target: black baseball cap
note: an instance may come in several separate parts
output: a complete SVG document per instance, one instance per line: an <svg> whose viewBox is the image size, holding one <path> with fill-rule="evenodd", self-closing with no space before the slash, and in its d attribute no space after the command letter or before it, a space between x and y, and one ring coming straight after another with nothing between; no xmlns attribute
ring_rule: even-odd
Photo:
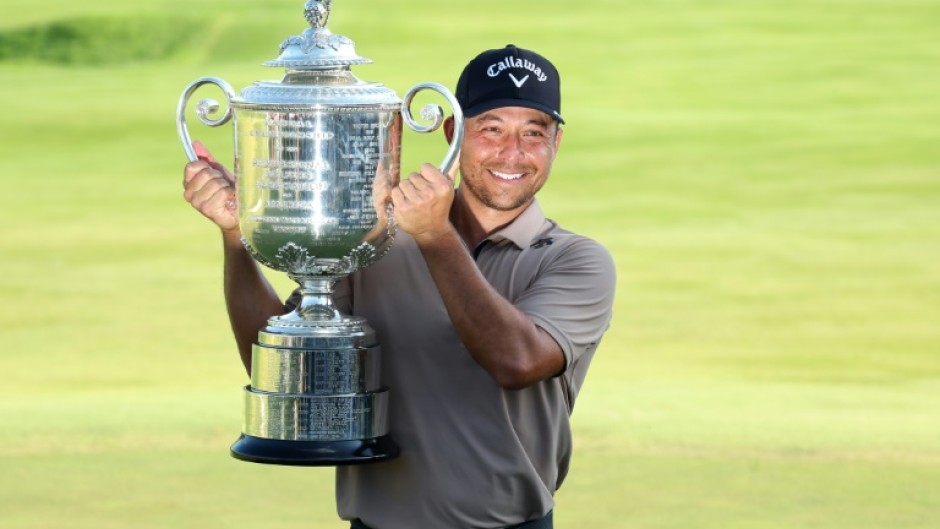
<svg viewBox="0 0 940 529"><path fill-rule="evenodd" d="M560 113L560 77L554 65L544 57L532 51L520 48L510 44L504 48L485 51L469 62L459 77L455 95L466 117L472 117L491 109L508 106L519 106L539 110L548 114L559 122L564 123Z"/></svg>

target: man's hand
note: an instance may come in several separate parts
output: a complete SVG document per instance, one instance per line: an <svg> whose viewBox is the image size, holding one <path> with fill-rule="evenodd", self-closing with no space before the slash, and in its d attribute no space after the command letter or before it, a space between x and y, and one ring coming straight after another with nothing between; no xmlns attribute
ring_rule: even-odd
<svg viewBox="0 0 940 529"><path fill-rule="evenodd" d="M392 190L391 197L395 210L395 217L398 225L405 231L414 237L419 244L424 241L433 241L443 234L453 229L449 221L449 214L455 196L454 184L457 163L446 175L430 164L423 164L419 172L411 173L408 179L402 181Z"/></svg>
<svg viewBox="0 0 940 529"><path fill-rule="evenodd" d="M197 141L192 144L199 160L186 164L184 172L184 198L197 210L212 221L225 233L238 233L239 222L235 177L213 157L203 144Z"/></svg>

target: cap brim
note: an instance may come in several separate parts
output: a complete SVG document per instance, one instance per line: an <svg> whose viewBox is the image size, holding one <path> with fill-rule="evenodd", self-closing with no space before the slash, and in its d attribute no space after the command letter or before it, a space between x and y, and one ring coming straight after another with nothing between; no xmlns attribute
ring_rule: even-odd
<svg viewBox="0 0 940 529"><path fill-rule="evenodd" d="M542 111L561 124L565 124L564 120L558 112L545 105L527 100L519 99L492 99L463 109L464 117L473 117L492 109L504 107L515 106L529 108Z"/></svg>

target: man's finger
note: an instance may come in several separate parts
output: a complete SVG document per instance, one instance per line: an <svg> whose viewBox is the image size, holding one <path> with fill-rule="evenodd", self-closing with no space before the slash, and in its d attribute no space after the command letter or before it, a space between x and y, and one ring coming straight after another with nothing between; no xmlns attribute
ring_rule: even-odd
<svg viewBox="0 0 940 529"><path fill-rule="evenodd" d="M188 163L184 169L184 180L183 178L184 187L188 186L195 177L204 171L211 168L206 160L197 160L197 161Z"/></svg>
<svg viewBox="0 0 940 529"><path fill-rule="evenodd" d="M213 191L204 198L197 208L202 212L208 206L213 207L220 202L226 209L233 211L237 206L232 191L228 188L218 188Z"/></svg>
<svg viewBox="0 0 940 529"><path fill-rule="evenodd" d="M454 161L451 166L446 173L446 175L453 183L456 179L459 169L459 164L460 156L461 152L458 150L457 154Z"/></svg>
<svg viewBox="0 0 940 529"><path fill-rule="evenodd" d="M214 168L222 172L223 174L229 181L234 182L235 178L233 174L213 156L206 146L197 140L193 142L193 147L198 158L207 162Z"/></svg>
<svg viewBox="0 0 940 529"><path fill-rule="evenodd" d="M210 193L221 188L231 188L231 184L220 177L218 171L208 168L194 175L184 189L184 197L189 200L200 194Z"/></svg>
<svg viewBox="0 0 940 529"><path fill-rule="evenodd" d="M390 197L391 202L396 209L398 209L404 205L407 200L403 190L399 186L391 190Z"/></svg>
<svg viewBox="0 0 940 529"><path fill-rule="evenodd" d="M431 181L420 172L413 172L409 174L408 178L402 181L400 185L406 183L413 189L416 191L420 191L431 187Z"/></svg>
<svg viewBox="0 0 940 529"><path fill-rule="evenodd" d="M196 161L187 165L186 171L184 177L184 187L189 187L196 188L201 187L209 181L216 179L221 179L228 185L232 185L219 170L214 168L205 161Z"/></svg>
<svg viewBox="0 0 940 529"><path fill-rule="evenodd" d="M402 199L409 200L417 195L418 188L413 180L412 180L414 173L409 178L401 181L393 190L397 191Z"/></svg>

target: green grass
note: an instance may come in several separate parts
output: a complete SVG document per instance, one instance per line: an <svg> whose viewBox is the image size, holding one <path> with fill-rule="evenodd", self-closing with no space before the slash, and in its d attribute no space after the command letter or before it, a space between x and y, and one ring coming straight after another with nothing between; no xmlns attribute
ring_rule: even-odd
<svg viewBox="0 0 940 529"><path fill-rule="evenodd" d="M940 73L940 4L929 0L661 1L398 2L393 7L366 1L335 2L331 28L356 40L359 53L376 61L354 71L365 80L378 80L402 93L418 81L452 83L466 59L482 49L514 43L551 56L564 75L566 131L554 175L541 196L542 206L563 225L601 240L614 254L619 270L615 320L595 361L574 415L577 449L570 476L558 495L557 527L923 529L940 526ZM0 522L3 528L198 528L268 526L336 529L330 470L280 468L239 463L226 455L240 428L240 388L246 381L233 349L221 297L219 241L213 229L180 198L183 155L173 124L176 101L187 82L204 75L221 75L238 88L281 73L259 65L274 56L281 39L302 29L301 0L128 3L102 0L78 3L9 0L0 23L0 46L49 27L80 27L91 40L48 39L49 51L71 57L67 65L36 51L35 39L0 64L0 209L6 229L0 232L0 356L5 392L0 404ZM405 132L403 167L442 157L443 141ZM191 119L191 133L231 160L231 129L208 130ZM127 29L171 20L204 22L198 34L157 32ZM270 275L284 293L291 287L285 277ZM101 61L109 36L116 52Z"/></svg>

